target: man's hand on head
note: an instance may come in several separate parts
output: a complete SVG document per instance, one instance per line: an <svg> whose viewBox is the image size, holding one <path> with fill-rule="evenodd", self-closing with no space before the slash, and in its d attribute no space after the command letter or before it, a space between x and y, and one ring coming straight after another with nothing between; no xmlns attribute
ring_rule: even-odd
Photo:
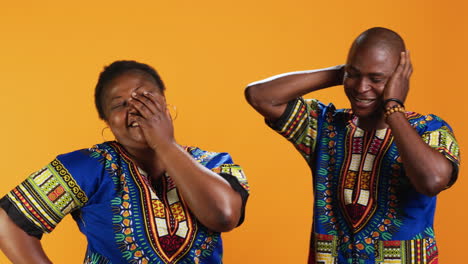
<svg viewBox="0 0 468 264"><path fill-rule="evenodd" d="M403 102L405 101L407 94L409 90L409 83L411 75L413 71L412 65L409 54L409 51L401 52L400 57L399 63L386 85L384 90L383 99L385 103L387 99L397 99Z"/></svg>

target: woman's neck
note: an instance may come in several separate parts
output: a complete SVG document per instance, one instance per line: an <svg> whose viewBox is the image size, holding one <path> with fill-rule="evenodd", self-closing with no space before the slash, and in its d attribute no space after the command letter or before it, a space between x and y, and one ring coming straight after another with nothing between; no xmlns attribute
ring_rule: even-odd
<svg viewBox="0 0 468 264"><path fill-rule="evenodd" d="M133 162L147 173L149 177L155 180L159 179L165 172L166 170L159 155L155 151L151 149L131 149L125 148L129 154Z"/></svg>

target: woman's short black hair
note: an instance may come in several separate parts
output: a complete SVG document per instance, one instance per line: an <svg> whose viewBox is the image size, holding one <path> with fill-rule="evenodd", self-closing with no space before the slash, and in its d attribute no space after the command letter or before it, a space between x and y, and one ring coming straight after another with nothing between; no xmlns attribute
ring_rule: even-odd
<svg viewBox="0 0 468 264"><path fill-rule="evenodd" d="M140 71L144 73L148 74L153 78L163 94L164 94L165 88L164 84L159 75L154 68L146 64L131 60L120 60L112 63L104 68L100 74L95 89L95 104L100 118L104 120L106 119L103 108L103 102L104 87L111 81L115 78L127 72L132 71Z"/></svg>

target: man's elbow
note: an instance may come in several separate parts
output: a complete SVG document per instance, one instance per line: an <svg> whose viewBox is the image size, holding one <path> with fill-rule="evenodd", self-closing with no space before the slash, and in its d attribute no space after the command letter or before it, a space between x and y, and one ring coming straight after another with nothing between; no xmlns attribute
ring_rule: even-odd
<svg viewBox="0 0 468 264"><path fill-rule="evenodd" d="M280 100L277 95L272 94L263 84L254 84L249 86L245 88L244 94L247 101L256 111L268 120L277 120L283 113L287 105L287 101L281 102L285 100Z"/></svg>
<svg viewBox="0 0 468 264"><path fill-rule="evenodd" d="M258 87L255 85L250 85L245 88L244 93L246 99L249 104L253 107L257 109L257 108L260 104L260 96L256 95L258 94Z"/></svg>
<svg viewBox="0 0 468 264"><path fill-rule="evenodd" d="M274 101L268 94L263 91L263 87L258 86L262 84L257 84L255 85L250 85L246 87L244 92L247 102L259 113L263 116L268 119L273 119L277 118L281 115L277 109L281 106Z"/></svg>

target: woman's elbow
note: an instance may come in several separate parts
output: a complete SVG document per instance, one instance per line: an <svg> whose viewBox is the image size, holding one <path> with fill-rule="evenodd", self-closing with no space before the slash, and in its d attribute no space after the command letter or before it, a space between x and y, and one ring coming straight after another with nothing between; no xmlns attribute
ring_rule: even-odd
<svg viewBox="0 0 468 264"><path fill-rule="evenodd" d="M428 186L420 187L418 191L418 192L427 196L432 197L433 197L440 193L440 192L444 189L439 186L441 185L426 185Z"/></svg>
<svg viewBox="0 0 468 264"><path fill-rule="evenodd" d="M238 225L240 217L240 211L238 212L234 209L230 207L226 207L221 210L217 213L215 221L211 224L211 228L213 231L220 232L226 232L230 231L236 227Z"/></svg>
<svg viewBox="0 0 468 264"><path fill-rule="evenodd" d="M452 172L448 173L447 172L445 173L440 173L431 177L431 180L426 182L422 187L421 185L419 192L423 194L431 197L435 196L445 189L446 189L450 181Z"/></svg>
<svg viewBox="0 0 468 264"><path fill-rule="evenodd" d="M232 210L226 210L219 217L216 229L217 232L227 232L237 227L237 225L239 222L239 213L234 213L234 211Z"/></svg>
<svg viewBox="0 0 468 264"><path fill-rule="evenodd" d="M207 227L213 231L218 232L226 232L230 231L235 228L238 224L240 219L242 209L241 206L241 200L239 195L238 199L230 200L225 200L219 203L213 208L212 208L210 217L206 219L207 223L206 227Z"/></svg>

